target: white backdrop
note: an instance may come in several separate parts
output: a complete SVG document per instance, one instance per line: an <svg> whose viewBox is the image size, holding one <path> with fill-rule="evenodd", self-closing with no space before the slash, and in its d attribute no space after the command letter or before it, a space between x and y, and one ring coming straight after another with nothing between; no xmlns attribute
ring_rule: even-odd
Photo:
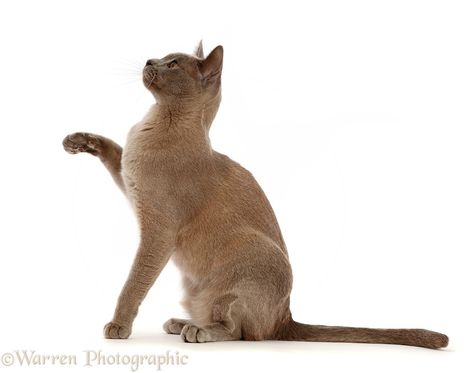
<svg viewBox="0 0 473 373"><path fill-rule="evenodd" d="M41 354L77 354L77 364L66 369L83 369L85 350L134 355L177 353L189 356L186 366L163 366L166 371L240 372L248 368L282 371L290 370L332 372L466 371L473 366L468 354L472 348L471 263L473 211L473 99L472 4L467 1L235 1L17 1L0 2L0 123L1 127L0 238L0 355L24 349ZM129 127L140 120L153 100L140 81L140 71L146 59L176 51L191 52L202 37L206 54L217 44L224 45L223 102L211 132L213 146L251 170L271 200L286 239L295 275L292 308L295 320L310 323L381 327L423 327L447 333L452 343L445 352L398 346L280 342L230 342L201 345L183 344L179 337L164 335L160 325L170 317L182 316L180 278L173 264L167 267L143 303L130 341L110 341L102 339L102 327L111 317L137 245L137 231L132 211L99 161L86 154L71 156L63 151L61 141L69 132L88 131L105 135L123 144ZM130 365L111 366L95 365L89 371L130 371ZM16 359L10 371L29 370ZM155 367L145 365L138 371L155 371ZM65 369L48 365L45 369Z"/></svg>

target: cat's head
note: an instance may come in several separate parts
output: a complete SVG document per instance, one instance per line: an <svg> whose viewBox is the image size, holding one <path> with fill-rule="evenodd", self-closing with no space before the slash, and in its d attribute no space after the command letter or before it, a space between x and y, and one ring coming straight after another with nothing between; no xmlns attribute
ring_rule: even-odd
<svg viewBox="0 0 473 373"><path fill-rule="evenodd" d="M203 54L202 43L200 43L194 55L190 55L181 53L172 53L160 59L152 59L148 60L143 70L143 80L144 84L151 92L158 102L166 102L180 100L189 100L204 102L220 97L220 89L223 58L223 46L218 46L205 58Z"/></svg>

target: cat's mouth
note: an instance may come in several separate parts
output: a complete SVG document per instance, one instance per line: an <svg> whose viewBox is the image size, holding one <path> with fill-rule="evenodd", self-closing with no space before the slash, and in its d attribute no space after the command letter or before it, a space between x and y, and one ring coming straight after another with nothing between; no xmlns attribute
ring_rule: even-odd
<svg viewBox="0 0 473 373"><path fill-rule="evenodd" d="M149 89L152 85L156 85L157 77L157 72L151 67L153 66L145 66L145 68L143 70L143 81L147 89L148 88Z"/></svg>

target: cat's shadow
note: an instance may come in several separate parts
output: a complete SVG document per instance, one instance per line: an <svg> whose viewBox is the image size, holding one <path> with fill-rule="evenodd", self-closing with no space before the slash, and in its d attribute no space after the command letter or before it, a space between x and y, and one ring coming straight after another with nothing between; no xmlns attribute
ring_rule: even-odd
<svg viewBox="0 0 473 373"><path fill-rule="evenodd" d="M259 342L237 341L214 342L208 343L184 343L179 335L171 335L163 333L158 333L136 332L127 341L117 340L106 340L111 346L115 343L121 343L126 342L128 345L148 347L150 346L163 347L167 349L173 349L185 351L200 351L204 352L227 351L240 351L244 350L248 351L255 350L271 350L269 351L287 350L289 343L277 341L263 341ZM295 343L298 345L301 343Z"/></svg>
<svg viewBox="0 0 473 373"><path fill-rule="evenodd" d="M184 343L179 335L171 335L163 333L136 332L130 339L124 340L105 340L109 347L125 344L130 347L154 347L167 350L175 350L185 352L210 352L214 353L219 351L226 352L251 352L292 353L296 352L301 353L320 354L329 353L341 353L346 352L351 353L370 354L375 350L378 352L392 353L407 352L412 351L418 353L422 351L426 353L438 353L439 351L413 347L409 346L391 345L377 345L342 343L327 343L275 341L258 341L254 342L246 341L233 341L202 343ZM447 349L439 352L449 351Z"/></svg>

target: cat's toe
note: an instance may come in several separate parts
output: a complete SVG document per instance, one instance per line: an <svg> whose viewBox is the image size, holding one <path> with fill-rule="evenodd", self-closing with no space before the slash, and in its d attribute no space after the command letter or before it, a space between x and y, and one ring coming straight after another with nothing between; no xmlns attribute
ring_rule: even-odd
<svg viewBox="0 0 473 373"><path fill-rule="evenodd" d="M104 327L104 337L108 339L127 339L131 333L131 328L112 322L108 322Z"/></svg>
<svg viewBox="0 0 473 373"><path fill-rule="evenodd" d="M183 328L181 332L181 337L184 342L196 343L196 336L198 329L195 325L190 324L186 324Z"/></svg>
<svg viewBox="0 0 473 373"><path fill-rule="evenodd" d="M181 334L181 338L182 338L184 342L195 343L209 342L211 339L209 333L209 332L204 329L191 324L186 324L182 329Z"/></svg>
<svg viewBox="0 0 473 373"><path fill-rule="evenodd" d="M197 342L201 343L205 342L209 342L212 341L210 334L207 330L200 328L197 333L196 336Z"/></svg>
<svg viewBox="0 0 473 373"><path fill-rule="evenodd" d="M63 142L62 143L65 151L71 154L75 154L80 152L79 147L74 141L72 135L67 135L63 140Z"/></svg>

